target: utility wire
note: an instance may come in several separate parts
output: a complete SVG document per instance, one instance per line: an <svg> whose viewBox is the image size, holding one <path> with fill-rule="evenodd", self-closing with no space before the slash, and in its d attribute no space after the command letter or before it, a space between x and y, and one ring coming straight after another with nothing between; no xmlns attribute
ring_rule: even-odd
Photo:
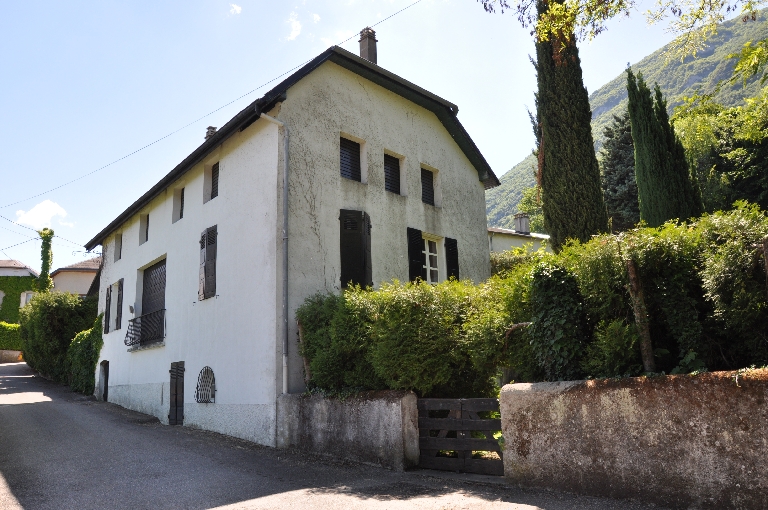
<svg viewBox="0 0 768 510"><path fill-rule="evenodd" d="M92 171L48 190L15 202L10 203L0 206L0 210L41 196L69 185L96 173L132 156L183 130L247 96L271 83L309 63L311 59L283 73L212 111L181 127L149 143L138 149ZM417 0L369 27L374 27L384 22L421 2L423 0ZM359 34L354 34L336 45L341 46Z"/></svg>
<svg viewBox="0 0 768 510"><path fill-rule="evenodd" d="M33 228L14 221L4 216L0 215L0 218L4 219L16 225L33 231L37 234L39 232ZM58 238L70 243L78 247L84 246L82 244L75 242L58 235L54 234L54 238ZM15 231L8 229L4 229L13 232ZM23 234L18 233L22 236Z"/></svg>
<svg viewBox="0 0 768 510"><path fill-rule="evenodd" d="M25 241L0 249L0 251L1 251L15 247L29 242L32 241L42 239L38 237L39 238L31 238Z"/></svg>

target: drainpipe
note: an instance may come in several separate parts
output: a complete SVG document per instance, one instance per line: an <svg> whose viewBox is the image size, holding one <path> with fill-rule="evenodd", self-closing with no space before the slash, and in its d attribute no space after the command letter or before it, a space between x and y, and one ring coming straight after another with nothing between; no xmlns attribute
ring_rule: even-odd
<svg viewBox="0 0 768 510"><path fill-rule="evenodd" d="M289 166L288 151L289 133L285 124L272 117L271 117L262 112L260 117L274 123L283 129L284 157L283 182L283 225L282 230L283 272L282 270L283 282L282 290L283 296L283 321L284 331L282 355L282 394L288 394L288 352L289 344L288 309L288 197L288 174Z"/></svg>

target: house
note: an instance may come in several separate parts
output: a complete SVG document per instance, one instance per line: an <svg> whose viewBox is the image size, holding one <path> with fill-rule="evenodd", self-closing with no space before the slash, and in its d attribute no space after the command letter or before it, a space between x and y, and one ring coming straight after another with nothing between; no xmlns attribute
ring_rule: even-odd
<svg viewBox="0 0 768 510"><path fill-rule="evenodd" d="M521 248L527 246L531 247L534 251L539 249L543 246L546 250L552 252L548 244L549 235L530 232L530 222L527 213L517 213L514 217L515 230L492 227L487 227L489 250L491 252L501 252L516 248Z"/></svg>
<svg viewBox="0 0 768 510"><path fill-rule="evenodd" d="M33 296L34 280L38 277L38 273L22 262L15 260L0 260L0 321L14 322L18 322L18 309L24 307Z"/></svg>
<svg viewBox="0 0 768 510"><path fill-rule="evenodd" d="M54 270L50 275L54 284L52 292L67 292L85 297L99 269L101 262L101 257L95 257L71 265Z"/></svg>
<svg viewBox="0 0 768 510"><path fill-rule="evenodd" d="M368 28L361 33L361 57L332 46L233 117L220 129L209 127L205 142L86 244L89 250L101 245L104 259L100 275L99 308L105 313L104 342L97 374L97 396L129 408L156 416L166 423L198 427L273 446L276 440L276 404L279 394L304 391L303 366L298 347L294 312L307 297L318 292L337 292L350 283L376 286L391 279L439 282L451 276L481 281L490 275L484 190L500 183L459 121L457 106L377 66L375 33Z"/></svg>

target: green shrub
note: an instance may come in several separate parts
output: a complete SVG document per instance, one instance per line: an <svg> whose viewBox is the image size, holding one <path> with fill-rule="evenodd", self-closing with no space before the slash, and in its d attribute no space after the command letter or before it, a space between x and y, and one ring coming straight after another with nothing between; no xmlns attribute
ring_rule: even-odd
<svg viewBox="0 0 768 510"><path fill-rule="evenodd" d="M36 278L32 276L0 276L0 289L4 294L0 308L0 321L4 321L10 323L19 323L20 301L21 294L26 291L33 291L35 288Z"/></svg>
<svg viewBox="0 0 768 510"><path fill-rule="evenodd" d="M75 391L90 395L94 394L95 382L95 372L103 342L102 331L102 315L99 315L90 329L79 332L74 338L68 347L65 360L65 369L70 387Z"/></svg>
<svg viewBox="0 0 768 510"><path fill-rule="evenodd" d="M19 324L11 324L0 321L0 350L14 350L23 351L23 345L19 331L20 327Z"/></svg>
<svg viewBox="0 0 768 510"><path fill-rule="evenodd" d="M534 251L532 242L522 247L516 247L506 251L500 252L491 252L491 273L494 275L504 276L511 271L520 266L529 265L552 256L552 254L548 253L543 247L538 250Z"/></svg>
<svg viewBox="0 0 768 510"><path fill-rule="evenodd" d="M594 341L587 346L585 356L582 362L582 369L587 376L597 378L623 376L635 376L642 373L642 363L639 346L639 338L634 324L627 324L619 320L607 323L601 322L595 330Z"/></svg>
<svg viewBox="0 0 768 510"><path fill-rule="evenodd" d="M96 317L97 300L90 298L82 299L77 296L66 293L37 293L21 312L21 325L20 332L23 343L25 359L29 366L55 381L66 383L68 378L65 369L65 357L70 343L77 333L91 327Z"/></svg>
<svg viewBox="0 0 768 510"><path fill-rule="evenodd" d="M534 355L549 380L569 380L578 379L582 374L579 364L586 344L589 337L582 299L575 276L562 266L546 262L542 262L533 269L530 296L532 324L529 332Z"/></svg>

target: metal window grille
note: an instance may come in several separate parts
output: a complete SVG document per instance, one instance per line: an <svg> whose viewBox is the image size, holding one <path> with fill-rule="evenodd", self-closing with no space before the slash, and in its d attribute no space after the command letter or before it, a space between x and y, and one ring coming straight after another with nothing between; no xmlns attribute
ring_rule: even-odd
<svg viewBox="0 0 768 510"><path fill-rule="evenodd" d="M206 366L201 371L198 377L197 385L195 393L195 399L197 403L215 403L215 394L216 390L215 383L215 379L213 371L210 367Z"/></svg>

